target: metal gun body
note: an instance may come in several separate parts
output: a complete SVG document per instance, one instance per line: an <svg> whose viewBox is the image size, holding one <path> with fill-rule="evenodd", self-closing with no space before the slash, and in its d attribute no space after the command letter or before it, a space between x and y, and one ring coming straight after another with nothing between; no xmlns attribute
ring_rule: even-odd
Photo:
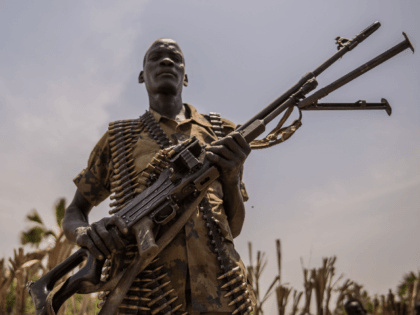
<svg viewBox="0 0 420 315"><path fill-rule="evenodd" d="M204 157L204 149L196 138L193 137L178 146L182 146L188 146L179 153L171 160L171 166L163 171L155 183L146 189L115 215L120 216L125 222L129 229L133 228L137 222L147 215L157 224L165 224L175 216L178 204L191 195L195 195L204 190L219 176L217 169L208 162Z"/></svg>

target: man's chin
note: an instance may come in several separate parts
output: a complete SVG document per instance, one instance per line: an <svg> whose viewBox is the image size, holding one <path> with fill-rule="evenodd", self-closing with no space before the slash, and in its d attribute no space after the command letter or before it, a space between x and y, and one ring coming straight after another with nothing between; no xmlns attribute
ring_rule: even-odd
<svg viewBox="0 0 420 315"><path fill-rule="evenodd" d="M177 86L170 84L163 84L159 86L156 91L160 94L170 95L174 95L178 94L179 93L177 92L182 90L182 88L178 88Z"/></svg>

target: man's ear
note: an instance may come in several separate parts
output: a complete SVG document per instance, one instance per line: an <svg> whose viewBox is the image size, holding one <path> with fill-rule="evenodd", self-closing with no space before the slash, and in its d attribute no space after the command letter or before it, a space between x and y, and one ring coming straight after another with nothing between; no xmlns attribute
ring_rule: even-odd
<svg viewBox="0 0 420 315"><path fill-rule="evenodd" d="M186 73L184 76L183 86L184 85L186 88L188 85L188 78Z"/></svg>
<svg viewBox="0 0 420 315"><path fill-rule="evenodd" d="M144 71L141 71L138 78L138 81L140 84L145 82L144 79Z"/></svg>

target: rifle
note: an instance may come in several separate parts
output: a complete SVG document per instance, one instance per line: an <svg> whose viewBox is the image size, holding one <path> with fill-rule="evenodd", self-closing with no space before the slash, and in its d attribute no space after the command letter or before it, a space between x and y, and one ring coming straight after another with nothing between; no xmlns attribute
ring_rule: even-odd
<svg viewBox="0 0 420 315"><path fill-rule="evenodd" d="M124 220L132 235L136 238L139 254L125 271L107 282L101 281L100 276L104 261L98 261L85 249L80 249L37 281L28 283L27 288L33 299L37 315L50 314L57 311L65 300L76 292L83 293L102 291L111 291L100 314L114 314L131 285L134 279L173 238L185 224L204 195L209 185L219 177L219 171L205 157L204 151L205 145L201 145L198 139L194 137L162 151L167 158L168 166L152 184L141 193L132 199L130 203L115 214ZM382 109L391 115L391 107L384 98L380 104L369 104L364 101L336 104L327 103L319 104L318 100L408 48L415 50L404 32L405 40L375 58L310 96L305 96L317 87L316 77L344 55L366 39L380 27L380 22L375 22L350 40L337 36L338 51L313 71L306 74L292 87L236 130L250 143L265 131L265 126L284 111L287 112L275 129L278 137L279 129L295 106L301 110L353 110ZM164 225L173 220L177 214L181 215L179 219L175 220L166 233L156 241L152 232L155 225ZM56 282L75 267L87 256L86 266L69 278L59 287L53 288ZM264 147L268 147L283 140L270 139ZM50 299L50 310L47 309L46 299ZM111 227L112 233L118 233L117 227ZM50 294L54 290L55 297Z"/></svg>

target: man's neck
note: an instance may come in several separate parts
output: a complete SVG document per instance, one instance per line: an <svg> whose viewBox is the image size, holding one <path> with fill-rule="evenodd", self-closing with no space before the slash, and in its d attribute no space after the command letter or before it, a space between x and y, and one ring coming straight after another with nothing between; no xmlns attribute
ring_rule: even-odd
<svg viewBox="0 0 420 315"><path fill-rule="evenodd" d="M183 105L181 95L167 95L163 94L151 95L149 93L149 105L151 109L157 112L161 115L171 119L175 120L175 117L179 114L182 109Z"/></svg>

